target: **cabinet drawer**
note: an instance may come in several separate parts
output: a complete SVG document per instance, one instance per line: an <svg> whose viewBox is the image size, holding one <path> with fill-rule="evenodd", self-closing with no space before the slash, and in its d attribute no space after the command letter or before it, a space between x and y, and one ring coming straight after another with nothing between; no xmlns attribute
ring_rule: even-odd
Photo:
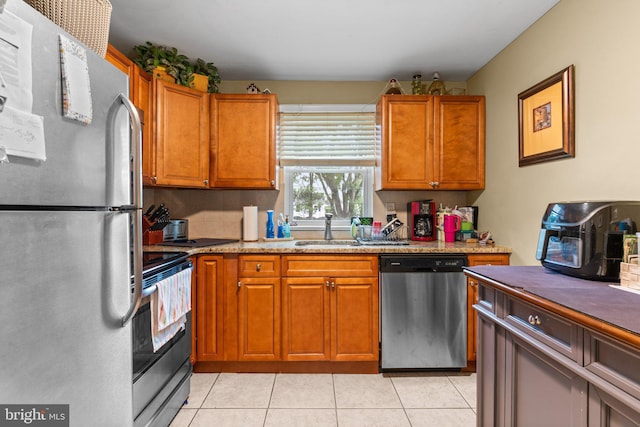
<svg viewBox="0 0 640 427"><path fill-rule="evenodd" d="M509 298L507 300L505 316L507 322L574 361L579 361L578 348L582 348L582 341L579 342L579 327L559 317L544 310L525 303L517 299Z"/></svg>
<svg viewBox="0 0 640 427"><path fill-rule="evenodd" d="M493 288L487 286L483 286L481 282L476 282L475 279L469 279L470 282L474 283L478 283L478 288L477 303L485 308L494 314L496 314L497 291Z"/></svg>
<svg viewBox="0 0 640 427"><path fill-rule="evenodd" d="M303 277L323 276L340 277L369 277L378 275L378 256L349 255L336 255L332 256L316 255L284 255L282 262L282 268L283 276L294 277L294 276Z"/></svg>
<svg viewBox="0 0 640 427"><path fill-rule="evenodd" d="M468 264L471 268L473 266L488 265L509 265L509 254L482 254L478 255L468 255Z"/></svg>
<svg viewBox="0 0 640 427"><path fill-rule="evenodd" d="M586 369L590 371L633 396L637 399L640 399L640 372L637 367L640 366L640 357L637 348L633 348L614 340L586 330L585 335L585 350L584 361Z"/></svg>
<svg viewBox="0 0 640 427"><path fill-rule="evenodd" d="M239 277L280 277L280 255L240 255L238 258L238 265Z"/></svg>

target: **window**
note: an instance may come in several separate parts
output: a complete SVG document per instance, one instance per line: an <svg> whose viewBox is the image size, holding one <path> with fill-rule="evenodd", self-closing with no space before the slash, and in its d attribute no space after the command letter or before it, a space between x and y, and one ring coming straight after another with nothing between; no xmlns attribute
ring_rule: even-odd
<svg viewBox="0 0 640 427"><path fill-rule="evenodd" d="M290 106L282 105L280 115L279 139L280 147L280 162L284 169L285 210L290 216L293 226L299 229L309 229L324 228L325 213L333 213L333 227L349 226L353 215L372 216L373 204L373 168L375 160L375 115L371 106L351 105L314 105Z"/></svg>

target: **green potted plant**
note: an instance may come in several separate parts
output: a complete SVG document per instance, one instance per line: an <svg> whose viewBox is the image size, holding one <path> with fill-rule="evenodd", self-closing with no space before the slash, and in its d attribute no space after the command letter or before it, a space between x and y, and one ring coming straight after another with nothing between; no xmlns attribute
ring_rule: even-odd
<svg viewBox="0 0 640 427"><path fill-rule="evenodd" d="M186 64L189 64L188 59L185 55L179 54L175 47L168 47L156 45L148 41L143 45L138 45L133 48L138 57L133 61L146 71L150 73L155 77L163 79L164 72L171 77L173 81L182 84L188 76L185 75L186 68Z"/></svg>
<svg viewBox="0 0 640 427"><path fill-rule="evenodd" d="M210 93L218 93L218 85L221 80L217 69L212 62L206 62L199 57L194 64L193 69L193 73L206 76L208 80L207 91Z"/></svg>

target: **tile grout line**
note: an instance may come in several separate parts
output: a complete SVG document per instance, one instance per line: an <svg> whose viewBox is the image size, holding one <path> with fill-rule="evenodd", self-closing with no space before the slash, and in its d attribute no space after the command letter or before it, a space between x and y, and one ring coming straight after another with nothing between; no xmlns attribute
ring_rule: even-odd
<svg viewBox="0 0 640 427"><path fill-rule="evenodd" d="M338 410L336 389L335 388L335 374L332 373L331 376L332 382L332 386L334 398L334 411L336 422L336 427L339 427Z"/></svg>
<svg viewBox="0 0 640 427"><path fill-rule="evenodd" d="M462 398L465 403L467 404L468 408L473 410L469 402L465 396L462 392L451 379L451 377L447 375L447 378L449 382L454 388Z"/></svg>
<svg viewBox="0 0 640 427"><path fill-rule="evenodd" d="M264 417L263 423L263 427L265 427L269 411L271 407L271 402L273 397L273 393L275 388L275 384L277 380L278 375L280 375L279 373L275 373L273 381L269 398L269 402L268 402Z"/></svg>
<svg viewBox="0 0 640 427"><path fill-rule="evenodd" d="M413 426L407 412L407 410L403 401L396 388L396 386L394 382L392 377L388 377L399 401L401 405L402 409L409 424L409 426Z"/></svg>

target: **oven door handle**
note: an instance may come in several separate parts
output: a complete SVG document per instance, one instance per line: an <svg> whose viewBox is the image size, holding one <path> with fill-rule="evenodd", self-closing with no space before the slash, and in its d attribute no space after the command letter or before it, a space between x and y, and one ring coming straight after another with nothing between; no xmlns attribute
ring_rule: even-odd
<svg viewBox="0 0 640 427"><path fill-rule="evenodd" d="M155 285L153 285L142 290L141 298L147 297L156 292L157 290L157 285L153 284Z"/></svg>

